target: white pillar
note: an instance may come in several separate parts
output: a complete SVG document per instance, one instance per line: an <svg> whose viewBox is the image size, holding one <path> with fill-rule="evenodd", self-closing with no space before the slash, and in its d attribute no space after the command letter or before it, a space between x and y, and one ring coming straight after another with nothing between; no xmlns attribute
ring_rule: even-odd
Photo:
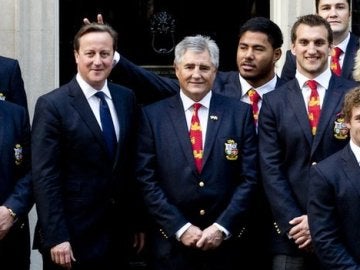
<svg viewBox="0 0 360 270"><path fill-rule="evenodd" d="M0 51L0 55L18 59L20 64L27 94L30 115L32 119L35 102L40 95L58 86L59 80L59 6L58 0L0 0L0 38L1 42ZM41 257L37 251L33 251L31 258L31 270L37 270L42 269L42 262ZM30 213L31 237L33 237L33 231L36 220L36 211L33 209Z"/></svg>
<svg viewBox="0 0 360 270"><path fill-rule="evenodd" d="M285 55L286 51L290 48L291 39L290 34L292 25L296 21L299 16L308 14L315 13L315 0L270 0L270 19L274 21L277 25L278 24L283 33L284 39L284 43L282 49L283 54L277 64L277 74L280 74L283 65L285 61Z"/></svg>

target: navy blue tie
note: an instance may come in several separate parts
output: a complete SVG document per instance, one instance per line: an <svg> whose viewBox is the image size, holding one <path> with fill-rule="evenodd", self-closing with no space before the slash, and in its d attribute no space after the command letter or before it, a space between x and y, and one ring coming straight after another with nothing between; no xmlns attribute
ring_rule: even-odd
<svg viewBox="0 0 360 270"><path fill-rule="evenodd" d="M95 94L100 100L100 104L99 109L103 135L111 158L114 158L114 153L115 155L117 141L114 127L109 107L105 99L105 96L103 92L100 91Z"/></svg>

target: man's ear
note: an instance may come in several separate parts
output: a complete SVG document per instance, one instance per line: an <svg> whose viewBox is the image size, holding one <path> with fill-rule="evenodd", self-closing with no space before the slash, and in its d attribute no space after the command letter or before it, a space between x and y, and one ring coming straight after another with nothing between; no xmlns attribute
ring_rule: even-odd
<svg viewBox="0 0 360 270"><path fill-rule="evenodd" d="M274 51L274 63L275 63L281 58L282 52L281 48L276 48Z"/></svg>

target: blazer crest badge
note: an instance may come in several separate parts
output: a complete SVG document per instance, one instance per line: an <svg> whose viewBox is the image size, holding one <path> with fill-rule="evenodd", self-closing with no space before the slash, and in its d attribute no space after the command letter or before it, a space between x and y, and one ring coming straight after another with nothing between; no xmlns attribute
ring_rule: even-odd
<svg viewBox="0 0 360 270"><path fill-rule="evenodd" d="M349 130L348 129L346 126L344 116L342 113L338 113L334 122L334 136L336 139L343 140L347 139L348 137Z"/></svg>
<svg viewBox="0 0 360 270"><path fill-rule="evenodd" d="M238 158L238 154L239 152L237 144L234 140L230 139L228 139L225 143L225 149L226 159L229 160L237 160Z"/></svg>
<svg viewBox="0 0 360 270"><path fill-rule="evenodd" d="M20 165L22 163L23 159L23 154L22 152L23 150L20 144L16 144L14 149L15 163L16 165Z"/></svg>

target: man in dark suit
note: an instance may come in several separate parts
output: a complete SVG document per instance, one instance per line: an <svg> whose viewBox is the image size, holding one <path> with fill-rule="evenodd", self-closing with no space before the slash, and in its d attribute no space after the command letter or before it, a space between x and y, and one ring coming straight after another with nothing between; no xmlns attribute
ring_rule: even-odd
<svg viewBox="0 0 360 270"><path fill-rule="evenodd" d="M351 20L351 5L350 0L315 0L316 13L325 19L329 22L333 33L333 45L340 48L342 50L342 54L340 55L341 77L348 79L353 79L352 72L354 65L354 61L359 45L359 37L349 31ZM296 69L296 60L295 56L291 50L286 51L286 59L282 71L281 78L285 81L289 81L295 77Z"/></svg>
<svg viewBox="0 0 360 270"><path fill-rule="evenodd" d="M328 57L332 44L332 33L329 23L319 15L307 15L299 18L292 27L292 50L297 54L297 71L296 78L264 96L263 104L259 119L259 142L260 162L265 192L269 200L273 215L276 232L273 242L273 269L302 269L307 270L318 269L318 263L311 250L311 239L308 226L306 206L308 197L309 171L312 163L320 161L345 146L348 141L340 136L334 136L334 125L339 119L343 97L347 90L355 86L355 82L333 75L328 67ZM317 86L318 98L310 99L312 92L308 80L313 80ZM316 104L317 113L308 114L314 110Z"/></svg>
<svg viewBox="0 0 360 270"><path fill-rule="evenodd" d="M1 269L11 269L28 270L30 265L30 238L28 217L27 215L33 205L31 178L30 167L31 169L30 154L30 128L29 119L25 108L15 104L5 101L0 101L0 150L1 154L0 167L0 261Z"/></svg>
<svg viewBox="0 0 360 270"><path fill-rule="evenodd" d="M135 97L129 89L108 82L107 78L112 69L113 54L117 46L117 34L109 25L92 24L81 27L74 39L74 54L77 65L78 73L70 82L40 97L36 103L32 135L32 158L34 191L39 221L37 226L35 243L43 254L44 269L61 269L65 268L78 269L126 269L127 250L131 236L128 230L134 230L138 224L134 220L141 215L135 206L138 202L133 195L135 180L134 176L135 132L137 109ZM116 143L112 147L107 144L107 128L111 128ZM106 116L99 110L99 106L111 114ZM102 98L98 97L98 93L103 94ZM119 216L123 217L119 223ZM105 117L109 122L105 123Z"/></svg>
<svg viewBox="0 0 360 270"><path fill-rule="evenodd" d="M146 204L153 222L149 235L151 262L155 269L197 270L202 269L242 269L242 251L247 248L241 245L241 237L257 182L257 139L250 106L245 103L211 92L219 61L219 53L217 45L211 39L199 35L185 38L175 47L175 72L180 84L180 93L172 97L144 107L140 125L137 161L137 178L140 183ZM199 119L194 124L191 120L195 113L194 103L199 104L198 115ZM199 137L189 135L195 127L201 132ZM201 149L194 149L194 145L200 146ZM200 168L194 164L200 161Z"/></svg>
<svg viewBox="0 0 360 270"><path fill-rule="evenodd" d="M0 100L6 100L13 103L20 105L27 109L28 108L27 104L27 100L26 93L24 87L24 83L21 74L21 70L19 64L17 60L1 56L0 57Z"/></svg>
<svg viewBox="0 0 360 270"><path fill-rule="evenodd" d="M344 137L350 136L350 142L343 149L312 167L310 179L308 211L310 230L315 251L324 267L327 269L360 269L360 233L359 229L360 223L360 166L360 95L360 88L356 87L345 95L342 120L337 127Z"/></svg>

